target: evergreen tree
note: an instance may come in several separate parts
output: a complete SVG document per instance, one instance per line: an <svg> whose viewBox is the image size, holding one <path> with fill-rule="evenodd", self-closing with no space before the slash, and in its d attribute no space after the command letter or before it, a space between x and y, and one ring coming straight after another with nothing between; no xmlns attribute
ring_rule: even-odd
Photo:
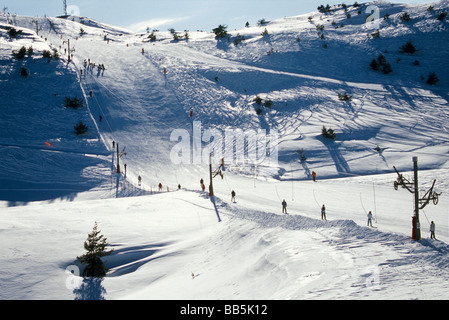
<svg viewBox="0 0 449 320"><path fill-rule="evenodd" d="M99 277L101 278L105 276L108 270L101 259L101 257L106 256L111 254L113 250L105 251L105 248L109 245L103 235L100 235L101 231L97 229L97 223L96 221L92 231L88 236L87 241L84 242L84 247L87 252L83 255L77 258L80 262L87 265L82 272L83 277Z"/></svg>
<svg viewBox="0 0 449 320"><path fill-rule="evenodd" d="M79 121L74 127L76 135L81 135L87 132L88 131L88 127L81 121Z"/></svg>
<svg viewBox="0 0 449 320"><path fill-rule="evenodd" d="M439 79L436 74L435 72L430 72L432 73L429 73L426 83L430 85L432 85L436 84L439 80Z"/></svg>
<svg viewBox="0 0 449 320"><path fill-rule="evenodd" d="M220 38L225 38L227 35L227 26L221 25L217 26L219 27L213 29L213 31L215 34L217 39Z"/></svg>

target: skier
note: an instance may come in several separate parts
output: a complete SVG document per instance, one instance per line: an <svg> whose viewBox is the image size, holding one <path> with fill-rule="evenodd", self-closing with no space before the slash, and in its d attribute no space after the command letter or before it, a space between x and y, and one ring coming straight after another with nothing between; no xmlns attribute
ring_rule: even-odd
<svg viewBox="0 0 449 320"><path fill-rule="evenodd" d="M367 216L368 218L367 226L371 226L372 228L372 219L373 215L372 214L370 210Z"/></svg>
<svg viewBox="0 0 449 320"><path fill-rule="evenodd" d="M139 174L138 179L138 185L141 186L141 177Z"/></svg>
<svg viewBox="0 0 449 320"><path fill-rule="evenodd" d="M316 181L316 172L314 171L312 171L312 175L313 181Z"/></svg>
<svg viewBox="0 0 449 320"><path fill-rule="evenodd" d="M235 196L236 194L234 190L232 190L231 195L231 202L232 200L235 204Z"/></svg>
<svg viewBox="0 0 449 320"><path fill-rule="evenodd" d="M193 117L193 110L191 110L190 113L190 117Z"/></svg>
<svg viewBox="0 0 449 320"><path fill-rule="evenodd" d="M323 204L321 208L321 219L323 220L327 220L326 218L325 205Z"/></svg>
<svg viewBox="0 0 449 320"><path fill-rule="evenodd" d="M286 203L285 198L282 202L282 213L286 213L287 215L287 201Z"/></svg>
<svg viewBox="0 0 449 320"><path fill-rule="evenodd" d="M159 183L158 188L159 186L159 192L162 192L162 183Z"/></svg>
<svg viewBox="0 0 449 320"><path fill-rule="evenodd" d="M435 234L435 225L434 221L431 221L430 227L431 239L436 239Z"/></svg>
<svg viewBox="0 0 449 320"><path fill-rule="evenodd" d="M181 188L181 185L179 183L178 185L178 190L182 189Z"/></svg>

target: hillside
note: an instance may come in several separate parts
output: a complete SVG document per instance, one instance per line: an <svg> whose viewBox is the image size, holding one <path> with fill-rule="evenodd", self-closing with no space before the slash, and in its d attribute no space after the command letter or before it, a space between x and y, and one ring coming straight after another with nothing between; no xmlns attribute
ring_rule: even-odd
<svg viewBox="0 0 449 320"><path fill-rule="evenodd" d="M0 192L2 249L0 262L5 270L0 282L10 290L0 296L5 299L86 298L85 291L67 290L65 270L82 251L82 244L94 221L98 221L116 251L109 261L110 272L102 284L109 299L253 299L448 298L447 271L449 232L447 215L449 178L448 87L449 21L436 19L439 13L449 9L449 1L439 1L430 12L427 5L378 4L381 20L365 24L367 4L334 7L331 13L316 12L267 22L228 32L228 36L218 40L212 32L177 32L178 40L168 31L155 31L151 34L136 34L86 18L75 21L58 18L35 18L0 14L0 99L4 113L0 121ZM410 179L414 155L419 158L420 192L425 193L436 179L435 191L442 193L438 205L426 207L421 218L423 241L410 241L413 198L406 190L393 191L396 176L393 166ZM209 184L209 153L215 149L214 168L225 158L225 176L214 178L215 197L211 202L198 183L202 177ZM382 54L393 70L387 74L373 70L369 64ZM75 110L64 106L65 97L82 99L83 107ZM12 55L23 46L33 48L33 54L19 60ZM426 239L430 220L437 222L437 240ZM366 228L366 212L371 209L376 215L376 228ZM127 154L120 158L122 173L116 174L116 144ZM84 135L76 135L73 126L81 120L89 129ZM322 126L335 130L335 141L321 136ZM414 54L399 52L410 39L417 50ZM41 58L44 50L59 52L60 59ZM319 220L320 206L326 204L329 222ZM440 81L433 85L425 83L430 72L435 72ZM288 200L289 215L281 214L281 199ZM23 33L12 39L7 31L12 26ZM234 135L227 141L226 132L244 133L245 141ZM231 143L232 153L221 155L224 143ZM228 202L231 190L237 190L237 203ZM63 248L53 248L53 241L67 243ZM20 74L21 66L29 72L27 78ZM317 172L318 182L312 182L312 171ZM405 11L412 20L402 22ZM157 184L162 183L164 192L157 192ZM379 37L372 36L379 23ZM338 98L345 94L351 98L345 101ZM264 157L267 148L274 157ZM69 63L66 48L73 54Z"/></svg>

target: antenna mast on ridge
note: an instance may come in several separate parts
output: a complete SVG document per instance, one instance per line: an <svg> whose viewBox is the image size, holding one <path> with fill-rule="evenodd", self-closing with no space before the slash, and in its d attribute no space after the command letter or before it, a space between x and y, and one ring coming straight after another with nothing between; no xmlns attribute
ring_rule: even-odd
<svg viewBox="0 0 449 320"><path fill-rule="evenodd" d="M65 0L63 0L63 4L64 14L65 16L69 15L67 13L67 1Z"/></svg>

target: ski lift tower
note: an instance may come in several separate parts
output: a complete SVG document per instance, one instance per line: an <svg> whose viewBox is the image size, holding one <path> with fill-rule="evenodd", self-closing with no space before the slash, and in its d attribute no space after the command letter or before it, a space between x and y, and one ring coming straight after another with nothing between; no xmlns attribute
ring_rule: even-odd
<svg viewBox="0 0 449 320"><path fill-rule="evenodd" d="M212 156L210 153L209 158L209 168L210 184L210 188L209 186L210 192L210 197L214 196L213 182L213 178L214 178L219 175L220 175L223 180L224 162L224 158L222 158L221 163L221 165L214 171L213 172L212 165Z"/></svg>
<svg viewBox="0 0 449 320"><path fill-rule="evenodd" d="M126 151L125 153L126 146L120 153L119 149L119 145L120 144L116 143L116 148L117 164L117 169L116 173L120 174L121 173L120 166L120 158L127 155Z"/></svg>
<svg viewBox="0 0 449 320"><path fill-rule="evenodd" d="M433 182L432 186L425 194L422 198L419 197L418 182L418 158L413 156L414 172L414 181L412 182L408 181L402 174L400 174L394 165L393 167L398 175L397 179L394 183L394 189L398 191L398 186L407 189L409 192L414 194L414 214L412 218L412 239L417 240L421 240L420 224L419 219L419 210L425 208L430 201L433 201L434 205L438 205L438 200L441 193L438 193L433 190L435 185L436 179Z"/></svg>
<svg viewBox="0 0 449 320"><path fill-rule="evenodd" d="M63 4L64 16L65 16L69 15L67 13L67 1L65 0L63 0Z"/></svg>

